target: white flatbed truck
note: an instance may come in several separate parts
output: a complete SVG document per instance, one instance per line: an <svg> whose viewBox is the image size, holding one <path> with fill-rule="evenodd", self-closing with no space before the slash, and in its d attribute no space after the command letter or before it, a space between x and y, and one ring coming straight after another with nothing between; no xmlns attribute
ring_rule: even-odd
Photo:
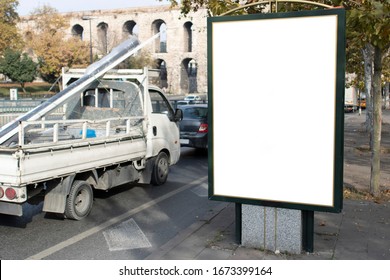
<svg viewBox="0 0 390 280"><path fill-rule="evenodd" d="M106 190L128 183L164 184L167 179L169 167L177 162L180 156L180 140L178 124L182 117L182 112L178 110L174 111L167 98L160 89L148 83L148 70L111 70L120 62L139 49L138 44L131 40L120 46L104 59L77 73L71 70L64 72L65 89L55 96L20 118L0 128L0 213L18 216L23 216L23 204L44 195L43 211L63 214L66 218L81 220L90 213L93 202L93 189Z"/></svg>
<svg viewBox="0 0 390 280"><path fill-rule="evenodd" d="M358 93L356 88L351 86L352 87L346 88L345 87L345 91L344 110L346 112L355 112L358 108Z"/></svg>

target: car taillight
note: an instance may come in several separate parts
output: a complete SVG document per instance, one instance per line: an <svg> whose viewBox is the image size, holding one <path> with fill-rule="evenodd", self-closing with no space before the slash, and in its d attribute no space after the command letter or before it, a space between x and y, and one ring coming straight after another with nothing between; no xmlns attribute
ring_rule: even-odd
<svg viewBox="0 0 390 280"><path fill-rule="evenodd" d="M198 131L200 133L207 133L208 131L208 124L202 123L199 128Z"/></svg>
<svg viewBox="0 0 390 280"><path fill-rule="evenodd" d="M4 195L4 191L2 187L0 187L0 197L1 199Z"/></svg>
<svg viewBox="0 0 390 280"><path fill-rule="evenodd" d="M5 190L5 194L6 196L9 200L13 200L16 196L16 191L12 188L8 188Z"/></svg>

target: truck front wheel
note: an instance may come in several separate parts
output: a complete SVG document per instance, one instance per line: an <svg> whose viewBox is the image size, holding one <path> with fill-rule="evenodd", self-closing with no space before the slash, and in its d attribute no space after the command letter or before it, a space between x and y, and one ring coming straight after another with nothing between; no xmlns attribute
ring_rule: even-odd
<svg viewBox="0 0 390 280"><path fill-rule="evenodd" d="M93 201L93 192L91 187L88 183L84 181L79 181L74 181L69 194L67 198L66 204L65 213L66 218L77 220L80 220L86 217L90 212L92 207Z"/></svg>
<svg viewBox="0 0 390 280"><path fill-rule="evenodd" d="M152 173L151 182L154 185L160 185L164 184L167 180L168 175L169 171L169 162L167 154L164 152L160 152L157 157L154 165Z"/></svg>

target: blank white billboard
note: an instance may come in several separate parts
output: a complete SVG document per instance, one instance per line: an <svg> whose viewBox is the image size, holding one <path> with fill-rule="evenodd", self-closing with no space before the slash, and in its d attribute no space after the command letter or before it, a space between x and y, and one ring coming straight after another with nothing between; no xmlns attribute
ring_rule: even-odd
<svg viewBox="0 0 390 280"><path fill-rule="evenodd" d="M210 198L243 200L252 203L262 202L284 204L291 208L317 207L332 211L340 207L340 187L340 175L342 184L342 135L336 135L338 130L342 131L342 109L344 82L339 72L344 69L344 61L340 61L340 49L343 53L344 41L340 35L340 9L329 12L289 13L284 17L279 15L214 18L209 19L208 25L209 39L209 95L211 118L211 141L210 154L212 163L210 181Z"/></svg>

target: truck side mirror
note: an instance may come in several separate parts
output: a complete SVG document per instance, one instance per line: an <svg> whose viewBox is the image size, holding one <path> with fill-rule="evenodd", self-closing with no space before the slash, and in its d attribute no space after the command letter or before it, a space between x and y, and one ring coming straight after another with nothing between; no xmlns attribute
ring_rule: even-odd
<svg viewBox="0 0 390 280"><path fill-rule="evenodd" d="M175 114L174 121L177 122L181 121L183 118L183 111L180 109L176 109Z"/></svg>

